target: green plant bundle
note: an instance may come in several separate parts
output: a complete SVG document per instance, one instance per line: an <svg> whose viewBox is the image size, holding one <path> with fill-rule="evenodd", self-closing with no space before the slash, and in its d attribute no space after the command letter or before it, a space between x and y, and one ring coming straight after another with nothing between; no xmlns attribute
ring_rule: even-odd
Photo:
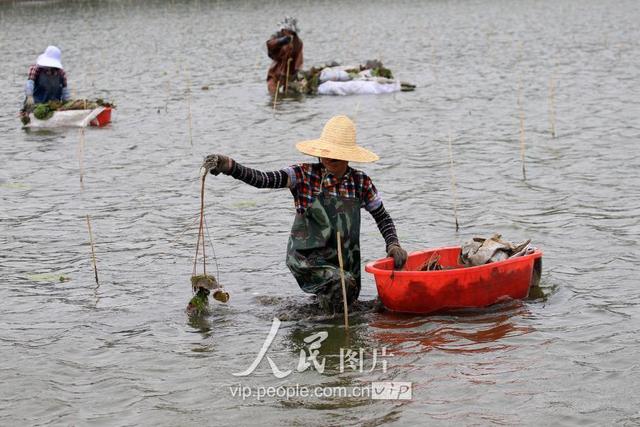
<svg viewBox="0 0 640 427"><path fill-rule="evenodd" d="M82 110L92 110L99 107L103 107L116 108L115 104L107 102L102 99L91 100L85 99L77 99L63 102L59 101L50 101L45 103L37 104L33 111L35 118L41 120L47 120L52 117L55 111Z"/></svg>
<svg viewBox="0 0 640 427"><path fill-rule="evenodd" d="M36 119L41 120L47 120L53 116L54 110L53 110L49 107L48 103L44 104L38 104L34 109L33 113Z"/></svg>
<svg viewBox="0 0 640 427"><path fill-rule="evenodd" d="M387 68L381 65L380 66L371 70L371 75L375 77L382 77L390 79L394 79L392 72Z"/></svg>
<svg viewBox="0 0 640 427"><path fill-rule="evenodd" d="M188 304L187 308L187 312L189 315L196 316L204 315L208 313L208 299L209 291L203 288L199 288L197 292L191 299Z"/></svg>

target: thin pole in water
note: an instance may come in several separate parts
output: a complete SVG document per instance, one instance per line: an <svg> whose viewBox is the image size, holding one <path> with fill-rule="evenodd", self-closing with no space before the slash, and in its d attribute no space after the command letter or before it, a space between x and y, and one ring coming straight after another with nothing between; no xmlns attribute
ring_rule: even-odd
<svg viewBox="0 0 640 427"><path fill-rule="evenodd" d="M79 164L80 182L81 190L84 191L84 186L83 179L84 171L83 156L85 139L84 136L84 128L81 128L80 131L79 137L78 154Z"/></svg>
<svg viewBox="0 0 640 427"><path fill-rule="evenodd" d="M192 122L191 99L191 84L190 73L188 69L187 70L187 93L188 115L189 137L190 145L193 146L192 131Z"/></svg>
<svg viewBox="0 0 640 427"><path fill-rule="evenodd" d="M452 193L454 205L454 214L456 230L457 231L459 230L459 226L457 214L457 202L456 181L454 171L454 162L452 152L452 140L451 135L449 132L448 141L449 152L450 164L450 173L451 179Z"/></svg>
<svg viewBox="0 0 640 427"><path fill-rule="evenodd" d="M556 138L556 115L555 108L556 110L555 103L555 82L552 74L549 82L549 116L551 132L552 138Z"/></svg>
<svg viewBox="0 0 640 427"><path fill-rule="evenodd" d="M94 242L93 238L91 225L90 220L90 218L88 214L86 214L86 219L90 240L90 245L91 249L92 261L94 269L96 284L99 285L97 266L95 253Z"/></svg>
<svg viewBox="0 0 640 427"><path fill-rule="evenodd" d="M522 81L521 76L519 80L518 101L519 116L520 128L520 133L519 131L520 139L520 150L522 167L523 179L526 180L525 159L525 137L524 118L524 114L522 106Z"/></svg>
<svg viewBox="0 0 640 427"><path fill-rule="evenodd" d="M287 63L286 78L285 80L284 93L286 96L288 89L288 84L290 69L290 64L292 60L292 58L288 58Z"/></svg>
<svg viewBox="0 0 640 427"><path fill-rule="evenodd" d="M276 108L278 95L280 82L278 81L276 86L276 90L274 95L273 110L275 111Z"/></svg>
<svg viewBox="0 0 640 427"><path fill-rule="evenodd" d="M339 230L337 233L337 246L339 263L343 301L344 318L345 328L347 330L349 329L348 316L348 309L346 288L343 263L342 252L341 236Z"/></svg>
<svg viewBox="0 0 640 427"><path fill-rule="evenodd" d="M90 241L91 253L96 283L99 286L96 257L95 254L94 242L90 220L90 216L86 213L86 220ZM84 141L85 143L84 134L84 128L81 128L80 132L79 149L79 159L80 177L81 191L84 192L83 173L83 161Z"/></svg>

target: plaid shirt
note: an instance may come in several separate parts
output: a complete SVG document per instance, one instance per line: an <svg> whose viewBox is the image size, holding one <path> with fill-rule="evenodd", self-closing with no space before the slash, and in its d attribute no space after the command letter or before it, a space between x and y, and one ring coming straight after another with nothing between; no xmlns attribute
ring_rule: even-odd
<svg viewBox="0 0 640 427"><path fill-rule="evenodd" d="M386 211L374 185L369 177L363 172L349 167L342 177L338 178L331 174L319 163L311 164L307 163L291 166L281 170L265 172L245 167L231 159L231 169L227 173L233 177L257 188L289 188L294 197L294 202L298 213L303 213L323 190L329 195L338 196L360 200L362 205L374 218L388 248L391 244L399 244L395 226L390 216Z"/></svg>
<svg viewBox="0 0 640 427"><path fill-rule="evenodd" d="M361 200L361 206L370 212L380 207L382 201L370 177L363 172L349 167L344 175L340 179L330 173L319 163L306 163L288 167L284 170L289 177L291 191L294 197L294 201L297 212L302 213L312 204L318 194L324 191L329 195Z"/></svg>
<svg viewBox="0 0 640 427"><path fill-rule="evenodd" d="M28 80L37 81L38 76L44 69L36 64L30 66L28 73ZM62 77L63 87L67 87L67 80L65 71L63 69L53 68L47 68L53 73L58 74Z"/></svg>

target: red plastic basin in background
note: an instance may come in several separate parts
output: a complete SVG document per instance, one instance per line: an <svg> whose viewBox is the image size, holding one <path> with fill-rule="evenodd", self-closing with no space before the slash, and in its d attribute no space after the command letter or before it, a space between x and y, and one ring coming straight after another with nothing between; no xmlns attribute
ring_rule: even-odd
<svg viewBox="0 0 640 427"><path fill-rule="evenodd" d="M90 123L91 126L102 127L106 126L107 124L111 122L111 114L112 108L110 107L105 107L105 109L93 119Z"/></svg>
<svg viewBox="0 0 640 427"><path fill-rule="evenodd" d="M508 298L521 299L528 296L530 286L540 278L542 252L538 250L531 254L474 267L462 267L457 263L461 247L446 247L410 253L405 269L401 271L394 271L392 258L385 258L367 264L365 270L374 275L378 292L382 302L387 309L400 312L425 314L448 309L484 307ZM433 271L416 271L437 252L440 256L439 264L445 267L459 267L454 269Z"/></svg>

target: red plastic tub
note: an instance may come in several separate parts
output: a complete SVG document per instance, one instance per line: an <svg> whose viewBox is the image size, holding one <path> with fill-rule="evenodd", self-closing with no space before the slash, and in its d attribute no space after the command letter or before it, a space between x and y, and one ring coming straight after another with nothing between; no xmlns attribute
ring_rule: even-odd
<svg viewBox="0 0 640 427"><path fill-rule="evenodd" d="M111 116L112 108L110 107L105 107L105 109L93 119L90 123L91 126L102 127L106 126L107 124L111 122Z"/></svg>
<svg viewBox="0 0 640 427"><path fill-rule="evenodd" d="M378 292L382 302L387 309L400 312L425 314L449 309L485 307L505 299L520 299L528 297L530 286L540 280L542 251L537 250L532 254L474 267L464 267L457 264L461 247L446 247L410 253L405 269L401 271L394 271L392 258L385 258L367 264L365 270L374 275ZM458 267L452 269L433 271L416 271L437 252L440 256L439 264L445 267Z"/></svg>

